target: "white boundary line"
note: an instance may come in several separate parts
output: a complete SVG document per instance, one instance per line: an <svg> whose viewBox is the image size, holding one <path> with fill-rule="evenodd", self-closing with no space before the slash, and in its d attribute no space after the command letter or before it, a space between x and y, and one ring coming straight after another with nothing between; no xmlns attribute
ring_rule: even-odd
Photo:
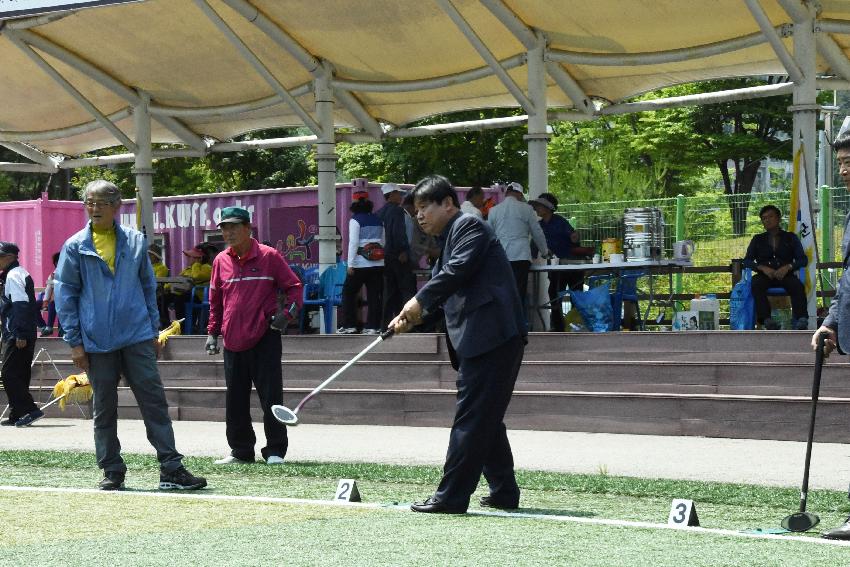
<svg viewBox="0 0 850 567"><path fill-rule="evenodd" d="M371 509L380 509L409 510L409 505L370 503L355 503L340 501L274 497L207 494L200 492L142 491L136 490L105 491L97 489L49 487L6 486L0 485L0 491L13 492L21 492L86 494L110 497L135 497L182 498L188 499L216 501L238 501L305 505L332 506ZM815 544L850 547L850 541L830 540L819 538L793 535L749 533L732 530L697 527L674 527L669 525L646 522L531 513L475 510L466 512L470 516L489 516L513 519L529 519L623 527L667 530L755 539L763 539L779 541L794 541Z"/></svg>

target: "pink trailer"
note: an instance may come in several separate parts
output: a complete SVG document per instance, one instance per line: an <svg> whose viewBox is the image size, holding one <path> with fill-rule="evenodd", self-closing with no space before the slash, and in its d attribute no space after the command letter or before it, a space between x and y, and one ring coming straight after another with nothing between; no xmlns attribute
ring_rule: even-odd
<svg viewBox="0 0 850 567"><path fill-rule="evenodd" d="M66 239L84 226L87 216L81 202L57 201L48 200L45 192L39 200L0 203L0 240L16 242L21 251L19 258L21 265L31 273L36 287L42 287L53 268L51 256L60 250Z"/></svg>
<svg viewBox="0 0 850 567"><path fill-rule="evenodd" d="M163 246L165 262L174 276L187 266L187 259L181 252L203 241L221 242L221 237L217 225L222 207L240 206L250 210L257 240L270 242L280 250L288 262L308 268L318 264L318 191L316 186L164 197L154 197L154 238ZM0 240L15 241L21 247L21 264L32 273L36 287L42 287L52 270L51 255L59 250L66 239L84 226L87 218L81 201L50 201L44 194L40 200L0 203ZM351 199L353 192L367 190L377 211L385 202L380 190L381 184L357 178L352 183L337 184L335 213L338 232L341 236L337 249L346 250ZM120 212L121 225L136 227L136 200L124 200ZM487 193L501 200L496 191L485 189ZM462 201L467 188L459 188L459 196ZM400 185L408 189L412 185Z"/></svg>

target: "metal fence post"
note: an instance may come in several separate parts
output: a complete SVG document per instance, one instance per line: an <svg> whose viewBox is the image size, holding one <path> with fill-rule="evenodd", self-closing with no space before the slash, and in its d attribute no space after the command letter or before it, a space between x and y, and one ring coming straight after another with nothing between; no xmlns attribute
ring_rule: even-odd
<svg viewBox="0 0 850 567"><path fill-rule="evenodd" d="M833 261L834 257L834 233L832 221L832 188L828 186L822 186L820 189L820 215L819 224L821 228L821 260L828 262Z"/></svg>
<svg viewBox="0 0 850 567"><path fill-rule="evenodd" d="M830 262L834 260L834 238L833 215L833 192L831 187L825 185L820 188L819 196L820 206L820 212L819 225L821 229L821 261ZM831 279L832 271L817 271L818 279L823 278L829 278L830 287L835 288L834 283ZM831 303L831 297L822 297L823 306L828 308ZM820 288L825 290L824 281L820 280L821 284Z"/></svg>
<svg viewBox="0 0 850 567"><path fill-rule="evenodd" d="M675 234L675 241L683 240L685 237L685 199L684 195L680 194L676 198L676 211ZM675 276L675 293L682 293L683 289L683 274L678 272Z"/></svg>

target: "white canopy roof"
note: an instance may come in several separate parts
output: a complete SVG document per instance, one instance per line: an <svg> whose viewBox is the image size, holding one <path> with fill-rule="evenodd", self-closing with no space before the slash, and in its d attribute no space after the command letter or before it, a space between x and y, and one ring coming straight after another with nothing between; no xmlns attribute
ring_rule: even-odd
<svg viewBox="0 0 850 567"><path fill-rule="evenodd" d="M0 142L27 154L27 148L70 156L135 140L133 109L145 95L150 97L153 142L183 143L198 153L239 134L261 128L305 125L317 130L312 80L329 68L332 72L335 124L379 137L422 117L466 109L523 106L531 114L526 56L537 40L545 40L546 98L549 109L576 111L577 115L600 114L600 106L615 104L649 89L697 80L744 75L795 74L794 64L781 60L783 49L793 53L792 22L808 8L799 0L593 0L367 0L149 0L3 22L0 37ZM850 1L821 0L816 29L818 73L835 75L842 87L850 76Z"/></svg>

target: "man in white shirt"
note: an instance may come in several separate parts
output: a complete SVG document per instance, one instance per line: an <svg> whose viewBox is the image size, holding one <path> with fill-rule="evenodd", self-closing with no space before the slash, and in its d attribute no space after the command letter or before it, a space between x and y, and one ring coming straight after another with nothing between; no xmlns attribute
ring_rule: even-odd
<svg viewBox="0 0 850 567"><path fill-rule="evenodd" d="M531 261L530 239L533 239L537 247L545 257L549 254L545 236L539 224L539 219L531 206L524 201L523 188L518 182L512 182L505 187L505 198L502 203L493 207L490 211L488 217L488 222L494 230L496 236L505 251L512 268L522 302L526 302L528 277Z"/></svg>
<svg viewBox="0 0 850 567"><path fill-rule="evenodd" d="M462 213L472 214L480 219L484 218L481 210L485 201L483 189L478 186L474 186L466 193L466 200L461 205L460 209Z"/></svg>

